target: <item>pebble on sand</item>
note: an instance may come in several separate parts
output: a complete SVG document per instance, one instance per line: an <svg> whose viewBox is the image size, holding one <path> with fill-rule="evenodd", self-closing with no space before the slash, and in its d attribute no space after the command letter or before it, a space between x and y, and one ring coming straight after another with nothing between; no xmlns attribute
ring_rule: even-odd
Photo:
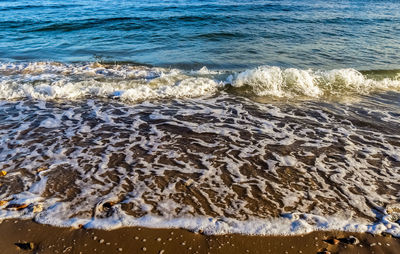
<svg viewBox="0 0 400 254"><path fill-rule="evenodd" d="M35 248L35 244L32 242L24 242L22 243L15 243L15 244L19 249L24 250L33 250Z"/></svg>

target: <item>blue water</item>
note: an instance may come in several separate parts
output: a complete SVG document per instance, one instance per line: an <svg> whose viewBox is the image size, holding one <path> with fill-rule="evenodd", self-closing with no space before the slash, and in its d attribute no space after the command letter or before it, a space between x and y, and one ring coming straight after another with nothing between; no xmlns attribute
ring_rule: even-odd
<svg viewBox="0 0 400 254"><path fill-rule="evenodd" d="M364 0L344 1L309 0L261 1L252 0L241 3L237 1L163 1L159 0L123 1L95 0L48 1L3 0L0 3L0 61L59 61L63 62L102 61L124 61L161 66L169 66L190 69L206 65L210 68L242 69L263 65L268 65L285 67L329 69L349 67L364 70L389 69L398 69L400 62L400 2L388 0L380 1L368 1Z"/></svg>

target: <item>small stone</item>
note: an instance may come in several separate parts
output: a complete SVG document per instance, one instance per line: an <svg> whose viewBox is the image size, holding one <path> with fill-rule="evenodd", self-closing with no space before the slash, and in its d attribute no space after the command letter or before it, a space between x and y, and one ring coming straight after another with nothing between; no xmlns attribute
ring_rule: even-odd
<svg viewBox="0 0 400 254"><path fill-rule="evenodd" d="M194 180L193 179L189 179L185 182L185 186L188 187L190 187L194 182Z"/></svg>
<svg viewBox="0 0 400 254"><path fill-rule="evenodd" d="M105 240L104 239L100 239L99 243L102 243L100 244L104 243Z"/></svg>
<svg viewBox="0 0 400 254"><path fill-rule="evenodd" d="M70 247L65 247L65 250L64 248L63 253L66 253L71 251L72 250L72 246L68 246Z"/></svg>
<svg viewBox="0 0 400 254"><path fill-rule="evenodd" d="M109 242L107 242L106 245L108 245L108 246L112 244Z"/></svg>
<svg viewBox="0 0 400 254"><path fill-rule="evenodd" d="M122 248L118 248L118 251L121 252L124 250Z"/></svg>
<svg viewBox="0 0 400 254"><path fill-rule="evenodd" d="M93 240L97 240L97 236L95 236L94 235Z"/></svg>
<svg viewBox="0 0 400 254"><path fill-rule="evenodd" d="M148 249L146 247L142 247L142 250L145 251Z"/></svg>
<svg viewBox="0 0 400 254"><path fill-rule="evenodd" d="M28 204L10 204L5 208L7 209L14 210L18 210L18 211L26 208L30 205Z"/></svg>
<svg viewBox="0 0 400 254"><path fill-rule="evenodd" d="M43 166L41 167L40 167L37 169L36 170L37 173L39 173L43 171L47 170L47 168Z"/></svg>
<svg viewBox="0 0 400 254"><path fill-rule="evenodd" d="M352 236L351 235L348 239L349 244L351 244L356 245L360 243L360 242L356 237Z"/></svg>
<svg viewBox="0 0 400 254"><path fill-rule="evenodd" d="M372 243L371 242L370 247L376 246L376 243Z"/></svg>
<svg viewBox="0 0 400 254"><path fill-rule="evenodd" d="M38 213L43 211L43 207L42 204L37 204L33 206L33 211L32 209L33 213Z"/></svg>
<svg viewBox="0 0 400 254"><path fill-rule="evenodd" d="M163 254L165 251L164 250L160 250L159 253L159 254Z"/></svg>
<svg viewBox="0 0 400 254"><path fill-rule="evenodd" d="M155 239L159 242L163 239L160 238Z"/></svg>
<svg viewBox="0 0 400 254"><path fill-rule="evenodd" d="M134 239L137 240L140 238L137 236L135 236Z"/></svg>
<svg viewBox="0 0 400 254"><path fill-rule="evenodd" d="M35 248L35 244L32 242L25 242L23 243L15 243L15 244L19 249L24 250L33 250Z"/></svg>

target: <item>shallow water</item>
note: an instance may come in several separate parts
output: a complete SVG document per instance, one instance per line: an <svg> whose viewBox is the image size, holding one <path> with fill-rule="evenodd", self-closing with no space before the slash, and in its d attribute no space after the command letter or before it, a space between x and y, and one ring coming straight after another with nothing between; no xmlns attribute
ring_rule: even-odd
<svg viewBox="0 0 400 254"><path fill-rule="evenodd" d="M64 226L83 226L109 229L123 226L180 227L209 234L232 233L255 234L298 234L315 230L346 230L400 235L400 212L393 208L399 201L400 181L400 80L396 39L399 35L397 2L369 2L349 1L340 5L327 2L252 1L242 5L228 1L139 2L83 1L58 4L47 2L2 1L0 7L0 74L0 169L7 174L0 177L0 201L0 218L33 218L38 222Z"/></svg>
<svg viewBox="0 0 400 254"><path fill-rule="evenodd" d="M238 69L253 68L260 65L280 66L284 67L329 69L340 68L373 69L396 69L400 60L398 42L400 35L400 6L398 1L368 1L362 0L338 1L263 1L253 0L242 3L228 0L216 1L113 1L106 0L94 1L7 1L0 1L0 56L2 60L9 61L19 60L26 61L48 60L53 61L93 61L99 59L110 61L127 61L160 66L171 66L186 69L196 69L205 65L210 68L225 69Z"/></svg>

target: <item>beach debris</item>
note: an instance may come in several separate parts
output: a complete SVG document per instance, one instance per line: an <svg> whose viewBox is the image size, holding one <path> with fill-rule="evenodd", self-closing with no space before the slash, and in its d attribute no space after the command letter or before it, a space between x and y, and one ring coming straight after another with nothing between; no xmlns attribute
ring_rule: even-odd
<svg viewBox="0 0 400 254"><path fill-rule="evenodd" d="M186 187L191 187L189 186L193 185L194 181L193 179L190 179L186 180L184 184L185 184Z"/></svg>
<svg viewBox="0 0 400 254"><path fill-rule="evenodd" d="M103 207L104 210L107 210L112 208L116 203L117 202L110 202L112 201L103 203L102 207Z"/></svg>
<svg viewBox="0 0 400 254"><path fill-rule="evenodd" d="M356 245L360 243L360 242L357 238L353 236L350 236L346 238L333 238L325 240L323 240L329 244L333 245L337 245L341 243L345 244L349 244Z"/></svg>
<svg viewBox="0 0 400 254"><path fill-rule="evenodd" d="M78 224L77 228L79 229L83 229L84 227L84 225L82 224Z"/></svg>
<svg viewBox="0 0 400 254"><path fill-rule="evenodd" d="M0 176L6 176L7 174L7 172L3 170L0 171Z"/></svg>
<svg viewBox="0 0 400 254"><path fill-rule="evenodd" d="M0 206L2 206L8 203L8 201L2 200L0 200Z"/></svg>
<svg viewBox="0 0 400 254"><path fill-rule="evenodd" d="M348 236L350 237L346 238L348 244L356 245L360 243L360 241L354 236Z"/></svg>
<svg viewBox="0 0 400 254"><path fill-rule="evenodd" d="M72 250L72 246L70 246L66 247L63 251L63 253L66 253L71 251Z"/></svg>
<svg viewBox="0 0 400 254"><path fill-rule="evenodd" d="M18 210L21 210L26 208L30 205L28 204L10 204L5 208L7 209L20 211Z"/></svg>
<svg viewBox="0 0 400 254"><path fill-rule="evenodd" d="M35 246L33 242L24 242L20 243L15 243L15 244L19 249L24 250L33 250Z"/></svg>
<svg viewBox="0 0 400 254"><path fill-rule="evenodd" d="M48 169L47 167L43 166L42 166L37 169L36 170L37 173L39 173Z"/></svg>
<svg viewBox="0 0 400 254"><path fill-rule="evenodd" d="M386 206L386 212L389 214L400 213L400 203L393 203L395 204L390 204Z"/></svg>
<svg viewBox="0 0 400 254"><path fill-rule="evenodd" d="M333 239L328 239L324 241L327 242L329 244L336 245L340 243L341 241L340 240L336 238L331 238Z"/></svg>
<svg viewBox="0 0 400 254"><path fill-rule="evenodd" d="M386 232L382 232L381 235L385 237L391 238L393 236L391 234Z"/></svg>
<svg viewBox="0 0 400 254"><path fill-rule="evenodd" d="M32 209L33 213L38 213L43 211L43 205L41 204L38 204L34 205Z"/></svg>

